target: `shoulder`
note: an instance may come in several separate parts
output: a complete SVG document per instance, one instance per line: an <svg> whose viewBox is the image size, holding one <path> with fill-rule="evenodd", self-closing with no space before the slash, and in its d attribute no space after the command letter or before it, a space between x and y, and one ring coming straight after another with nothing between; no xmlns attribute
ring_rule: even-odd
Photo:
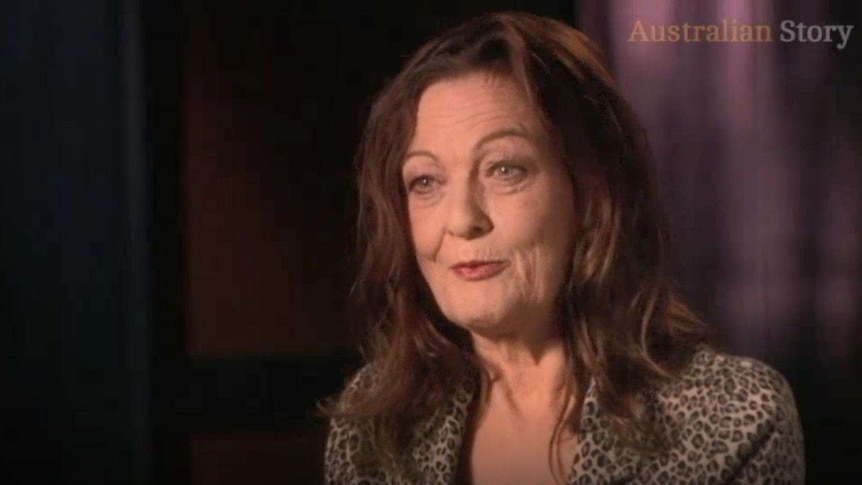
<svg viewBox="0 0 862 485"><path fill-rule="evenodd" d="M764 416L782 412L789 406L795 406L791 388L783 376L769 365L755 359L720 353L708 347L702 347L697 351L689 364L672 384L663 389L663 394L669 398L681 398L685 396L707 396L714 399L714 404L732 411L742 404L752 409L756 408L763 412Z"/></svg>
<svg viewBox="0 0 862 485"><path fill-rule="evenodd" d="M352 396L362 392L370 391L379 381L379 373L375 364L365 364L347 379L341 397L343 398Z"/></svg>
<svg viewBox="0 0 862 485"><path fill-rule="evenodd" d="M656 401L659 426L669 439L671 447L670 461L681 461L703 468L702 473L714 474L717 479L739 478L749 475L794 483L801 482L804 476L802 431L792 390L784 377L772 367L755 359L724 354L705 347L699 350L677 379L658 391Z"/></svg>
<svg viewBox="0 0 862 485"><path fill-rule="evenodd" d="M469 404L472 400L475 384L470 376L464 376L443 405L435 408L431 414L412 423L409 442L393 456L386 458L388 466L381 466L375 447L375 424L380 425L380 420L368 418L333 417L330 421L324 463L326 484L369 483L377 484L398 483L446 483L455 472ZM386 392L386 386L377 367L367 364L349 379L341 396L341 402L347 402L355 397L363 398Z"/></svg>

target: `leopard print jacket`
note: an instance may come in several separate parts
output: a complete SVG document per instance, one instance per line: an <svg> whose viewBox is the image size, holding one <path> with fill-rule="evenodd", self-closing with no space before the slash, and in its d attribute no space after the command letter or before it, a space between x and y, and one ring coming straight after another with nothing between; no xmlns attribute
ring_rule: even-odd
<svg viewBox="0 0 862 485"><path fill-rule="evenodd" d="M641 455L621 443L612 431L609 419L598 404L594 385L590 385L584 404L577 451L569 472L568 484L630 483L635 484L803 483L805 472L802 431L791 388L779 373L759 361L722 354L703 347L679 378L659 389L650 401L659 426L671 440L669 452L658 455ZM396 475L376 467L362 467L356 458L360 443L369 438L362 424L332 419L325 452L325 478L327 484L451 484L455 483L462 440L466 430L469 406L478 387L468 378L445 407L429 422L417 427L413 447L408 450L412 471ZM369 385L373 378L365 367L351 381L346 391Z"/></svg>

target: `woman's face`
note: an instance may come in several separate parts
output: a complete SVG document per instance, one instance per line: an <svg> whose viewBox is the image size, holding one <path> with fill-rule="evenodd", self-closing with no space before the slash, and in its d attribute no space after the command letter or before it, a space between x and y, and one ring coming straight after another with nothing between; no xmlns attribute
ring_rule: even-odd
<svg viewBox="0 0 862 485"><path fill-rule="evenodd" d="M509 79L478 73L432 84L419 99L416 130L403 166L402 177L406 189L411 235L419 267L444 315L453 323L484 336L507 335L550 324L555 314L554 302L566 277L574 229L573 188L565 168L547 147L540 124L523 95Z"/></svg>

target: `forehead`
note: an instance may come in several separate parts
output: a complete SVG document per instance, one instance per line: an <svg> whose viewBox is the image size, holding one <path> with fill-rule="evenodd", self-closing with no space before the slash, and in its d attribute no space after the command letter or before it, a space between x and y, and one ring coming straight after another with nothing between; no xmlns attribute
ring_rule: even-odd
<svg viewBox="0 0 862 485"><path fill-rule="evenodd" d="M519 129L535 136L540 135L539 122L534 111L523 92L514 82L507 77L482 72L478 72L451 79L441 80L429 86L423 93L418 104L414 137L410 145L412 149L429 149L436 145L444 144L448 146L456 145L460 142L468 142L492 131L503 129Z"/></svg>

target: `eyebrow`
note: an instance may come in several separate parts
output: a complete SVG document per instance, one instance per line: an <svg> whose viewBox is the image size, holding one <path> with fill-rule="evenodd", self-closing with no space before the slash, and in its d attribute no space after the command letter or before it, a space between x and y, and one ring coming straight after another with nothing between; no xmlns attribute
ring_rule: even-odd
<svg viewBox="0 0 862 485"><path fill-rule="evenodd" d="M510 137L516 137L521 138L533 143L535 142L534 137L522 129L516 128L505 128L487 134L480 138L473 148L474 153L478 152L484 145L498 139ZM437 157L429 151L425 150L414 150L407 153L404 157L402 164L412 157L419 156L429 157L435 161L438 161Z"/></svg>

